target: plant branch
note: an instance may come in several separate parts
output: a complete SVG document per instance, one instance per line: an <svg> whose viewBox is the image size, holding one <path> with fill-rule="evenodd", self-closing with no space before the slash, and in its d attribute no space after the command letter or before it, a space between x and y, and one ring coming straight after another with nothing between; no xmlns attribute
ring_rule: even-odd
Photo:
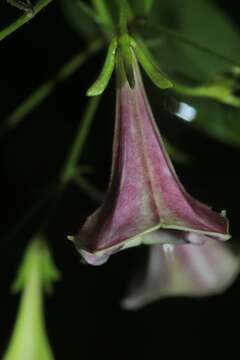
<svg viewBox="0 0 240 360"><path fill-rule="evenodd" d="M102 40L95 40L82 52L80 52L72 58L60 68L53 78L45 82L41 85L30 95L21 103L17 107L13 112L8 115L4 122L5 130L13 128L17 126L21 122L53 92L57 85L64 81L76 72L81 66L85 64L89 57L100 49L103 44Z"/></svg>
<svg viewBox="0 0 240 360"><path fill-rule="evenodd" d="M47 206L47 211L39 227L39 232L44 230L48 224L54 211L56 210L61 197L69 182L69 181L73 180L77 172L77 163L82 150L85 143L95 114L101 97L100 96L89 99L87 108L78 128L76 136L65 162L59 179L51 190L51 194L49 191L43 196L28 210L6 238L4 239L3 243L6 244L14 238L39 211L45 206ZM81 182L81 188L88 193L91 186L86 180ZM96 191L94 194L97 195Z"/></svg>
<svg viewBox="0 0 240 360"><path fill-rule="evenodd" d="M11 34L23 25L29 21L38 13L45 7L54 0L40 0L34 7L32 12L28 12L20 17L12 23L0 31L0 41L2 40Z"/></svg>
<svg viewBox="0 0 240 360"><path fill-rule="evenodd" d="M109 10L107 4L106 6L105 0L92 0L93 5L98 18L100 19L100 21L104 28L104 30L107 35L112 37L113 32L114 28L114 24L112 19L111 14Z"/></svg>
<svg viewBox="0 0 240 360"><path fill-rule="evenodd" d="M89 100L85 113L81 121L74 141L66 160L60 177L60 181L64 189L68 182L75 176L76 172L77 164L78 160L83 148L93 120L101 97L99 95L98 97L94 97Z"/></svg>
<svg viewBox="0 0 240 360"><path fill-rule="evenodd" d="M79 175L75 175L73 178L73 180L78 187L82 190L93 200L99 203L103 200L104 196L104 194L96 188L93 184L86 180L83 176Z"/></svg>

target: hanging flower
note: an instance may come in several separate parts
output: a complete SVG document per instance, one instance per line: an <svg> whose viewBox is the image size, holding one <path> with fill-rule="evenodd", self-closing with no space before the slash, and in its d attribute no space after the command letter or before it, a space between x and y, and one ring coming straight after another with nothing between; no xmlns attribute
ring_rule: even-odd
<svg viewBox="0 0 240 360"><path fill-rule="evenodd" d="M38 233L30 243L26 250L14 284L13 290L16 292L22 291L21 300L17 316L12 335L3 358L3 360L54 360L54 356L49 342L44 319L44 309L43 296L44 292L50 293L55 282L59 280L60 275L55 265L46 241L44 235Z"/></svg>
<svg viewBox="0 0 240 360"><path fill-rule="evenodd" d="M177 176L169 158L158 130L145 92L135 54L132 49L133 84L131 88L127 81L121 56L117 56L117 87L116 118L113 151L113 159L110 183L105 200L98 210L89 217L74 240L76 247L87 263L99 265L107 261L110 255L124 249L141 244L152 243L202 243L210 237L215 239L226 240L230 237L228 233L228 222L224 214L218 214L214 212L207 206L192 198L184 189Z"/></svg>
<svg viewBox="0 0 240 360"><path fill-rule="evenodd" d="M149 255L147 265L142 272L135 274L128 293L121 303L124 309L131 310L135 310L155 301L165 297L178 296L199 297L221 293L232 284L239 272L239 259L228 248L225 244L212 240L207 240L204 244L200 245L184 244L174 246L168 244L162 245L155 245L150 247Z"/></svg>

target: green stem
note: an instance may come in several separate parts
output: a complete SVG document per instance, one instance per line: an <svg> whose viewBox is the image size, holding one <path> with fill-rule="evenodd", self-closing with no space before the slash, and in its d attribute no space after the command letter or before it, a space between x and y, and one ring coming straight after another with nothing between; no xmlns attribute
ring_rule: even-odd
<svg viewBox="0 0 240 360"><path fill-rule="evenodd" d="M60 177L60 181L64 189L70 180L75 176L76 172L77 164L79 157L81 153L87 137L101 97L99 95L98 97L94 97L90 99L88 103L87 108L78 128L76 136L67 158Z"/></svg>
<svg viewBox="0 0 240 360"><path fill-rule="evenodd" d="M33 12L33 7L30 1L31 0L27 0L27 2L25 2L21 0L7 0L8 3L13 6L17 8L26 12L31 13Z"/></svg>
<svg viewBox="0 0 240 360"><path fill-rule="evenodd" d="M105 2L105 0L92 0L92 2L98 17L103 25L105 33L109 36L112 36L113 32L114 26L110 12Z"/></svg>
<svg viewBox="0 0 240 360"><path fill-rule="evenodd" d="M39 0L33 9L33 12L27 13L23 15L16 20L12 23L0 31L0 41L2 40L11 34L23 25L29 21L46 6L54 0Z"/></svg>
<svg viewBox="0 0 240 360"><path fill-rule="evenodd" d="M101 96L90 98L87 108L83 117L81 120L77 134L63 167L63 169L60 175L60 182L55 185L50 196L48 191L47 196L41 197L30 210L28 210L24 216L9 235L6 236L6 241L3 243L7 243L13 239L24 227L44 206L48 205L48 210L43 218L41 225L39 226L40 230L46 228L53 213L56 209L58 203L64 191L70 180L71 180L76 176L77 170L77 163L82 150L85 143L95 114L100 100Z"/></svg>
<svg viewBox="0 0 240 360"><path fill-rule="evenodd" d="M91 198L95 201L99 203L102 201L104 196L102 192L100 191L93 185L82 176L81 175L77 175L73 177L73 180L76 184L82 190Z"/></svg>
<svg viewBox="0 0 240 360"><path fill-rule="evenodd" d="M127 25L128 23L128 18L127 5L125 0L121 0L119 3L120 10L119 23L119 29L120 35L124 35L128 33Z"/></svg>
<svg viewBox="0 0 240 360"><path fill-rule="evenodd" d="M97 24L102 24L102 20L101 19L89 5L86 5L84 1L80 0L78 0L77 3L77 4L81 11L87 15L89 17ZM107 25L105 24L104 24L105 26Z"/></svg>
<svg viewBox="0 0 240 360"><path fill-rule="evenodd" d="M5 129L9 129L13 128L19 124L28 115L37 107L53 92L57 85L64 81L76 72L81 66L85 64L89 57L100 49L103 44L102 40L95 40L89 45L85 51L79 53L72 58L65 64L62 66L53 78L45 82L39 87L29 96L5 119L4 124Z"/></svg>
<svg viewBox="0 0 240 360"><path fill-rule="evenodd" d="M206 46L195 41L190 39L184 35L177 32L166 27L162 25L155 24L151 24L141 20L140 21L139 19L138 24L142 26L148 26L148 27L161 32L167 35L168 36L180 41L197 49L201 51L206 52L227 62L232 64L232 65L240 67L240 62L229 57L225 55L221 54L214 50Z"/></svg>

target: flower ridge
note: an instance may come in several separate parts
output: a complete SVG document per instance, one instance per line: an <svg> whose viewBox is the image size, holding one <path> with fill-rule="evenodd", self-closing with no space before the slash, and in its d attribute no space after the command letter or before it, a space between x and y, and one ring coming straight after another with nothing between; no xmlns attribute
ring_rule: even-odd
<svg viewBox="0 0 240 360"><path fill-rule="evenodd" d="M227 240L230 236L228 232L228 219L222 214L215 213L207 206L191 197L184 189L177 176L165 148L155 121L145 92L136 58L133 51L134 88L130 87L122 69L120 59L117 68L118 79L117 84L116 117L113 150L112 170L110 182L105 200L96 212L89 217L74 240L76 246L86 261L94 265L98 265L106 262L110 255L123 249L141 244L156 243L174 243L178 244L183 242L195 244L204 243L208 237L221 240Z"/></svg>

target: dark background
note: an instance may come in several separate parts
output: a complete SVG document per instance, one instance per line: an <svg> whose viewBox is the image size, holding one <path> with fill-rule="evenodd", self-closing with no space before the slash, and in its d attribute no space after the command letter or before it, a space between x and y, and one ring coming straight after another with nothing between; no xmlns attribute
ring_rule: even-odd
<svg viewBox="0 0 240 360"><path fill-rule="evenodd" d="M86 216L98 205L75 186L70 186L58 206L47 229L48 236L56 263L62 274L62 281L56 284L54 295L46 299L46 321L51 344L57 359L127 359L140 358L147 359L177 356L216 356L224 350L228 351L228 358L233 359L231 353L238 352L238 326L240 319L240 294L238 281L223 295L199 300L179 299L163 300L136 312L126 312L120 309L119 303L126 290L130 274L145 254L146 249L142 247L124 252L112 257L106 265L97 268L81 265L79 256L73 247L66 239L67 234L75 234ZM19 227L24 215L41 196L44 190L56 180L83 112L86 100L84 93L98 72L102 57L102 53L92 59L83 68L61 86L16 129L1 137L0 148L1 239L0 244L0 353L2 354L9 339L16 314L19 298L10 294L10 288L26 245L44 216L46 207L23 226ZM59 4L55 1L34 19L12 35L0 43L0 122L26 96L41 82L50 78L65 61L85 46L84 41L73 32L61 12ZM161 109L161 105L156 97L151 101L156 115L162 111L161 132L176 145L180 143L182 148L194 157L194 162L189 166L176 164L177 171L183 183L191 194L220 210L223 203L231 222L231 229L236 247L240 233L239 216L239 151L232 147L224 145L193 129ZM110 170L112 138L114 118L114 86L113 81L105 93L81 160L83 164L93 165L94 171L90 178L102 190L106 189ZM0 7L0 23L2 27L20 14L1 0ZM217 1L235 21L239 22L237 1ZM147 83L147 89L151 92L153 87Z"/></svg>

